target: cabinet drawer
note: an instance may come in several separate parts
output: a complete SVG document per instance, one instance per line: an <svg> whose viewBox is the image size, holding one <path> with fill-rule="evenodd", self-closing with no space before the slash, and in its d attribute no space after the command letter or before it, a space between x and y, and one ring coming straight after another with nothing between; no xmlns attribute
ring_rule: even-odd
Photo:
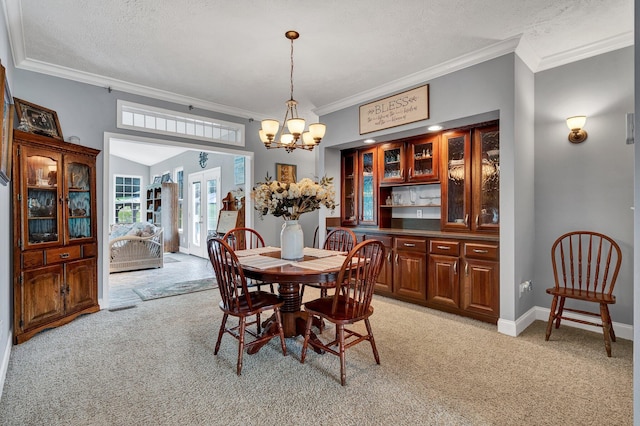
<svg viewBox="0 0 640 426"><path fill-rule="evenodd" d="M44 252L40 250L36 251L23 252L22 256L22 268L29 268L36 267L44 265Z"/></svg>
<svg viewBox="0 0 640 426"><path fill-rule="evenodd" d="M97 255L97 244L86 244L82 246L82 257L85 258L96 257Z"/></svg>
<svg viewBox="0 0 640 426"><path fill-rule="evenodd" d="M51 264L60 262L64 262L70 260L81 259L81 250L79 245L75 245L77 246L72 246L46 250L45 254L46 258L46 263Z"/></svg>
<svg viewBox="0 0 640 426"><path fill-rule="evenodd" d="M370 239L382 242L385 247L393 247L393 237L389 236L379 235L365 235L366 239Z"/></svg>
<svg viewBox="0 0 640 426"><path fill-rule="evenodd" d="M459 256L460 250L460 243L456 241L444 240L430 240L429 252L432 254L438 254L454 256Z"/></svg>
<svg viewBox="0 0 640 426"><path fill-rule="evenodd" d="M408 238L400 237L395 237L395 249L400 250L422 252L426 253L427 247L427 243L425 239Z"/></svg>
<svg viewBox="0 0 640 426"><path fill-rule="evenodd" d="M490 260L498 260L498 245L496 244L467 243L465 242L464 249L464 256L470 258L474 258Z"/></svg>

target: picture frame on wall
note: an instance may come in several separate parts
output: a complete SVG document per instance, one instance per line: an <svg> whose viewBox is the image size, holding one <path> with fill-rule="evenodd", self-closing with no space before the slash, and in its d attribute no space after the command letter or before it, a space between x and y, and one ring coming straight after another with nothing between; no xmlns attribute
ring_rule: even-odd
<svg viewBox="0 0 640 426"><path fill-rule="evenodd" d="M287 183L296 183L297 167L296 165L276 163L276 180L280 182Z"/></svg>
<svg viewBox="0 0 640 426"><path fill-rule="evenodd" d="M8 83L4 66L0 65L0 89L3 94L3 101L0 107L1 108L0 115L2 118L2 124L0 127L0 184L7 185L11 178L12 155L13 127L13 119L15 112L13 102Z"/></svg>
<svg viewBox="0 0 640 426"><path fill-rule="evenodd" d="M18 98L14 98L15 106L20 126L26 126L28 132L46 136L61 140L63 140L63 136L57 114L55 111L23 100Z"/></svg>

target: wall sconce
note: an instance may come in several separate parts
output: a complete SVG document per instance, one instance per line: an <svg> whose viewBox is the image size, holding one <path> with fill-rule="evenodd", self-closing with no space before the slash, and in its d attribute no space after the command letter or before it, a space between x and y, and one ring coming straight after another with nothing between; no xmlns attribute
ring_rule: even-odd
<svg viewBox="0 0 640 426"><path fill-rule="evenodd" d="M571 131L568 136L568 140L572 143L576 144L585 141L587 137L587 132L583 130L583 128L586 122L586 116L575 116L569 117L566 121L567 125Z"/></svg>

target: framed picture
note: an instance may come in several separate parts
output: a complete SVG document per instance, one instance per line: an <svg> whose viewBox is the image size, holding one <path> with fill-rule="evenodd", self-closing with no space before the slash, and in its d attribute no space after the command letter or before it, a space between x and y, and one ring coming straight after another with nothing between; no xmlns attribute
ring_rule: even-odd
<svg viewBox="0 0 640 426"><path fill-rule="evenodd" d="M297 165L288 164L276 163L276 180L281 182L288 183L292 183L296 182Z"/></svg>
<svg viewBox="0 0 640 426"><path fill-rule="evenodd" d="M57 113L54 111L31 103L14 97L18 119L21 125L25 123L29 132L46 136L52 137L56 139L63 140L60 124L58 120Z"/></svg>
<svg viewBox="0 0 640 426"><path fill-rule="evenodd" d="M235 156L234 159L234 185L241 185L245 183L245 158L241 156Z"/></svg>
<svg viewBox="0 0 640 426"><path fill-rule="evenodd" d="M162 177L160 176L155 176L154 178L154 182L152 183L156 184L160 184L162 181Z"/></svg>
<svg viewBox="0 0 640 426"><path fill-rule="evenodd" d="M359 111L359 123L360 135L394 127L418 121L429 119L429 84L366 104L360 106Z"/></svg>
<svg viewBox="0 0 640 426"><path fill-rule="evenodd" d="M0 64L0 90L4 94L1 106L0 116L2 117L2 123L0 127L0 184L7 185L11 178L12 152L13 127L14 107L11 95L5 73L5 68Z"/></svg>

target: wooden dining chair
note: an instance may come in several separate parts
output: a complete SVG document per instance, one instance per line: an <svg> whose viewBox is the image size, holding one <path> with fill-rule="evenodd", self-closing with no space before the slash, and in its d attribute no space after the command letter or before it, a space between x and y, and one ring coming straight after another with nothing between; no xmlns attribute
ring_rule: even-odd
<svg viewBox="0 0 640 426"><path fill-rule="evenodd" d="M549 340L555 320L555 328L559 328L562 319L603 328L604 341L607 354L611 358L611 341L617 341L615 336L608 306L617 302L613 292L622 259L620 247L613 239L603 234L587 231L576 231L567 233L559 237L554 243L551 250L552 263L555 282L555 287L545 289L547 293L553 296L546 332L545 340ZM599 304L599 312L594 312L582 309L566 308L565 303L566 299L572 299L582 302L590 302ZM588 321L582 319L563 315L565 311L596 317L600 320Z"/></svg>
<svg viewBox="0 0 640 426"><path fill-rule="evenodd" d="M237 227L228 231L222 238L226 242L227 242L233 250L242 250L256 248L265 247L264 239L262 237L256 230L246 227ZM273 283L265 283L261 281L248 279L247 284L249 288L253 287L257 287L258 290L261 290L261 286L265 285L269 285L270 291L274 293Z"/></svg>
<svg viewBox="0 0 640 426"><path fill-rule="evenodd" d="M335 228L328 233L323 244L323 249L337 251L348 252L355 246L357 238L354 232L347 228ZM304 294L305 285L316 287L321 289L321 297L327 296L327 289L335 286L335 283L325 283L323 284L303 284L301 287L301 299Z"/></svg>
<svg viewBox="0 0 640 426"><path fill-rule="evenodd" d="M286 348L280 310L284 303L277 295L268 292L258 291L248 291L245 277L234 250L222 239L215 237L208 240L207 247L210 260L213 266L221 298L219 305L223 315L214 352L217 356L223 335L227 333L239 341L237 365L237 375L241 374L244 350L271 339L276 336L270 334L260 335L260 314L265 311L273 310L280 338L283 353L286 357ZM227 327L228 316L238 317L239 322L238 326ZM253 332L248 326L257 324L259 332ZM244 340L247 334L253 336L254 340L248 343ZM247 318L256 317L255 321L247 321Z"/></svg>
<svg viewBox="0 0 640 426"><path fill-rule="evenodd" d="M341 369L341 385L346 385L346 371L345 350L365 340L370 342L376 363L380 364L379 356L375 343L369 318L374 311L371 305L375 284L384 259L384 246L381 242L374 240L366 240L355 246L348 254L342 266L337 279L337 286L334 295L313 300L304 304L304 309L308 315L306 323L305 336L301 356L301 364L305 361L308 344L340 357ZM318 341L314 342L310 340L311 327L314 317L323 319L335 324L336 328L335 340L325 344ZM364 320L366 328L366 334L362 334L346 327ZM332 348L337 345L337 349Z"/></svg>

